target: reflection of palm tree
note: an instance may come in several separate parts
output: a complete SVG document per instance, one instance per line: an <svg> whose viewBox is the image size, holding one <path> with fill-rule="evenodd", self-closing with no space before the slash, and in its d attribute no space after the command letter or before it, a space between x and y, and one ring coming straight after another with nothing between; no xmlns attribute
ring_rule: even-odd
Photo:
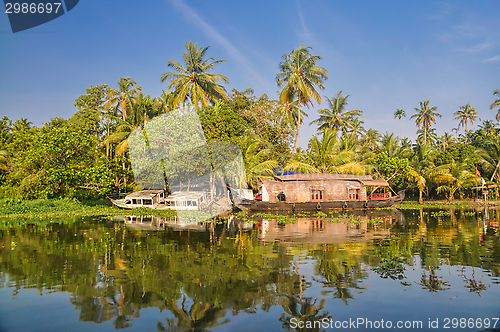
<svg viewBox="0 0 500 332"><path fill-rule="evenodd" d="M365 276L360 267L360 264L354 256L342 257L338 257L337 252L331 251L322 251L319 260L318 270L317 274L323 278L318 281L325 285L325 286L334 288L333 294L335 298L341 299L346 304L348 304L348 299L352 299L351 289L365 289L360 285L361 281ZM336 255L333 257L329 256L331 255Z"/></svg>
<svg viewBox="0 0 500 332"><path fill-rule="evenodd" d="M442 281L442 277L437 276L434 269L435 268L429 267L429 275L427 275L425 271L423 272L420 283L417 284L419 284L424 288L422 289L427 289L431 292L435 292L447 290L450 288L445 288L450 285L449 284L448 282Z"/></svg>
<svg viewBox="0 0 500 332"><path fill-rule="evenodd" d="M295 296L288 295L283 298L280 303L285 313L281 315L280 320L283 324L283 328L287 330L300 331L319 331L320 327L314 326L314 322L322 321L326 318L331 318L327 312L320 313L324 308L326 300L322 299L318 305L317 302L318 299L309 298L299 299ZM294 329L291 328L292 318L294 318L296 322L304 322L304 328L299 327ZM311 323L312 328L307 327L307 321Z"/></svg>
<svg viewBox="0 0 500 332"><path fill-rule="evenodd" d="M158 331L208 331L208 329L227 323L230 319L219 320L225 316L225 309L209 305L209 304L195 301L188 310L186 307L186 296L183 296L183 298L180 309L176 300L169 300L167 306L167 307L175 317L171 319L166 318L168 329L160 322L158 322L157 327Z"/></svg>

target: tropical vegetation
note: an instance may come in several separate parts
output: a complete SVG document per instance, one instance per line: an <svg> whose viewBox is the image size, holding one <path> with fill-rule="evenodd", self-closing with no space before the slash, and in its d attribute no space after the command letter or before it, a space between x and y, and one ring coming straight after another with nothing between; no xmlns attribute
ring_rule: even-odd
<svg viewBox="0 0 500 332"><path fill-rule="evenodd" d="M399 134L379 132L361 121L364 111L349 109L347 101L351 96L341 91L331 97L325 96L326 107L318 109L319 117L309 123L317 126L317 132L310 139L306 149L297 146L300 129L307 114L304 109L322 101L318 90L324 90L328 78L326 69L318 65L322 57L311 54L313 48L303 45L285 54L277 66L276 82L280 90L278 99L274 100L267 95L255 96L252 89L226 91L227 76L212 73L216 66L226 61L207 58L209 48L187 41L181 63L171 59L166 65L175 71L162 74L159 81L169 81L168 89L157 97L144 94L140 85L130 77L119 78L116 89L106 84L91 86L75 100L75 113L70 119L54 118L37 128L26 117L14 121L5 116L0 119L0 198L22 199L67 198L83 199L104 197L105 193L128 192L139 188L132 170L128 139L135 130L143 130L151 119L166 114L179 107L190 105L194 106L207 142L229 142L239 147L246 171L245 178L250 188L257 189L257 177L267 177L287 171L303 172L370 174L375 178L386 177L394 191L404 189L421 202L425 199L446 199L474 197L477 191L473 189L482 183L481 177L489 184L500 183L500 126L493 120L486 119L475 129L470 128L478 121L477 110L470 104L459 106L454 115L458 123L457 128L438 136L434 124L442 116L428 100L423 100L410 117L416 124L417 141L413 142ZM499 108L500 89L495 89L491 109ZM407 114L403 109L396 109L394 116L400 122ZM496 189L489 192L494 196L499 195ZM492 112L490 117L498 119L499 115ZM460 127L464 127L465 132L458 134Z"/></svg>

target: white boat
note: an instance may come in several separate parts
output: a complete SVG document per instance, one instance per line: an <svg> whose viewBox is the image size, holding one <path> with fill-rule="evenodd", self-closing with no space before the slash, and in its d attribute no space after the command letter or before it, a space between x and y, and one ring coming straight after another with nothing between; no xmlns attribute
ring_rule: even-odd
<svg viewBox="0 0 500 332"><path fill-rule="evenodd" d="M110 201L116 206L123 209L144 208L150 208L158 210L201 210L207 206L207 200L206 193L201 191L181 191L175 192L165 198L163 190L144 190L135 192L128 195L123 199L112 200Z"/></svg>

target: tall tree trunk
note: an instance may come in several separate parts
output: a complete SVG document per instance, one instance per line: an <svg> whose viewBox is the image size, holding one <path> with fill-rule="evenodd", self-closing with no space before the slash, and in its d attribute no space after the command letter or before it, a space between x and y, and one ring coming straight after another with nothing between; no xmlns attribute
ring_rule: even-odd
<svg viewBox="0 0 500 332"><path fill-rule="evenodd" d="M422 190L419 189L419 204L423 204Z"/></svg>
<svg viewBox="0 0 500 332"><path fill-rule="evenodd" d="M427 139L427 128L428 127L424 126L424 145L426 145Z"/></svg>
<svg viewBox="0 0 500 332"><path fill-rule="evenodd" d="M300 109L300 104L298 104L298 113L297 124L297 128L295 140L294 145L292 152L292 158L294 154L295 154L297 146L299 134L300 124L300 118L301 114Z"/></svg>
<svg viewBox="0 0 500 332"><path fill-rule="evenodd" d="M398 140L398 145L400 145L402 133L401 126L401 118L399 118L400 135L399 139Z"/></svg>

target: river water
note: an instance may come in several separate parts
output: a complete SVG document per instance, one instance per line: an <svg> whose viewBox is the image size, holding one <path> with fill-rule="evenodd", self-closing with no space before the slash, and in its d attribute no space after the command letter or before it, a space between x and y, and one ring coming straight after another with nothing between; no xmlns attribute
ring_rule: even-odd
<svg viewBox="0 0 500 332"><path fill-rule="evenodd" d="M123 216L24 221L20 226L3 220L0 227L0 331L108 331L118 329L130 331L252 331L395 330L424 331L458 330L463 331L492 331L500 329L500 249L499 229L500 210L479 208L465 210L390 210L349 212L324 215L301 215L290 218L267 216L235 216L208 224L190 224L154 217Z"/></svg>

